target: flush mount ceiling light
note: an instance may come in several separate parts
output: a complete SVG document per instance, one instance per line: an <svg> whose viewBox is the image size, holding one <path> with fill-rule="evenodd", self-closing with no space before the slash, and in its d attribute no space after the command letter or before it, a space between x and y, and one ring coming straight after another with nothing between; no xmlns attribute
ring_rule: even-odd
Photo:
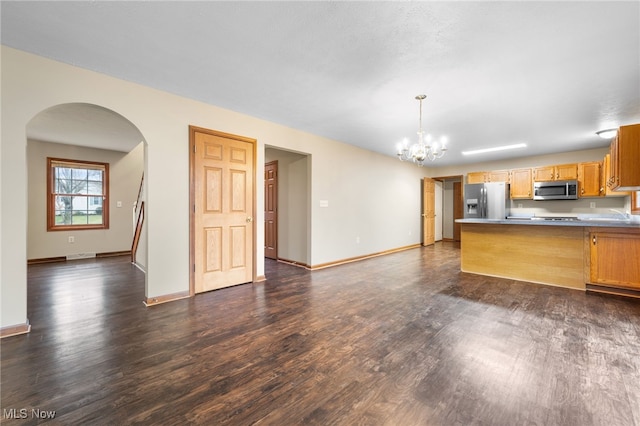
<svg viewBox="0 0 640 426"><path fill-rule="evenodd" d="M475 150L460 152L464 155L472 155L486 153L513 149L524 148L527 146L525 143L520 143L516 144L495 147Z"/></svg>
<svg viewBox="0 0 640 426"><path fill-rule="evenodd" d="M604 139L610 139L616 136L617 132L617 129L607 129L605 130L601 130L596 132L597 135Z"/></svg>
<svg viewBox="0 0 640 426"><path fill-rule="evenodd" d="M425 137L422 127L422 102L427 96L423 94L414 98L419 101L420 106L418 140L419 141L409 146L409 141L405 138L402 142L397 144L397 156L402 161L412 161L421 166L427 158L432 161L442 157L447 150L446 145L446 138L442 137L439 142L431 142L431 135L427 134Z"/></svg>

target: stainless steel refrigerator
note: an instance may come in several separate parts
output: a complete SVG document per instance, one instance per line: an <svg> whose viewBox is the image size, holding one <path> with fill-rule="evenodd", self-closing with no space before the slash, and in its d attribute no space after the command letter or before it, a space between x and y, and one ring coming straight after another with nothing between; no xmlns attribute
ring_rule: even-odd
<svg viewBox="0 0 640 426"><path fill-rule="evenodd" d="M497 220L504 219L509 215L510 205L509 184L502 182L496 182L494 183L466 184L464 188L464 218L479 218Z"/></svg>

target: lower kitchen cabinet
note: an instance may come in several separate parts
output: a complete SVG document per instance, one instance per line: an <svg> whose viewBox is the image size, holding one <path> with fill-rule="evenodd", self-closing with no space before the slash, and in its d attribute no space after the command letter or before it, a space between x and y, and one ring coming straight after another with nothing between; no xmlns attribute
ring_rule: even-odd
<svg viewBox="0 0 640 426"><path fill-rule="evenodd" d="M589 233L590 257L590 283L602 286L640 291L640 233L627 230L603 230L597 231L593 230Z"/></svg>

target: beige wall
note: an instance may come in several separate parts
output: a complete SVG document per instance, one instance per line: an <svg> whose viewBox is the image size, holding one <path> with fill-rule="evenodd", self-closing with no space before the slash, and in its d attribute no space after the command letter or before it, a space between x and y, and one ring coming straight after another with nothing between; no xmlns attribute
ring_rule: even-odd
<svg viewBox="0 0 640 426"><path fill-rule="evenodd" d="M560 164L596 161L602 161L606 153L608 153L608 147L605 141L602 148L567 152L549 155L531 156L524 156L498 161L482 161L481 156L478 161L473 163L454 166L433 168L429 170L430 176L446 176L465 175L469 172L480 171L486 171L534 167Z"/></svg>
<svg viewBox="0 0 640 426"><path fill-rule="evenodd" d="M29 140L27 146L28 198L27 259L38 259L71 255L82 253L104 253L130 250L133 232L132 207L136 199L143 170L143 149L142 144L129 153ZM46 213L47 157L104 162L109 163L110 227L105 230L83 230L46 232ZM74 236L74 243L68 243L68 236ZM117 208L117 201L121 201L122 207Z"/></svg>
<svg viewBox="0 0 640 426"><path fill-rule="evenodd" d="M441 169L423 169L387 156L255 118L12 49L2 45L2 90L0 170L0 290L2 294L0 328L27 322L26 277L28 207L26 126L37 113L56 105L77 102L95 104L119 113L139 129L146 143L145 163L147 244L146 261L146 298L189 291L189 175L188 126L193 125L257 139L256 249L257 275L264 275L264 250L263 177L266 146L308 154L309 213L307 258L312 266L420 243L421 177L463 174L467 171L498 168L503 166L490 164ZM540 164L582 161L571 153ZM537 158L510 162L510 168L522 163L536 163Z"/></svg>
<svg viewBox="0 0 640 426"><path fill-rule="evenodd" d="M138 128L146 143L145 161L147 246L146 261L146 298L189 291L189 176L188 125L194 125L257 139L256 249L257 275L264 275L264 236L263 193L264 149L265 145L309 154L309 184L308 264L315 265L420 243L420 181L427 171L382 155L273 123L54 61L2 46L2 134L0 183L2 212L0 218L0 270L2 298L0 327L24 324L27 320L26 295L27 224L28 194L27 185L26 126L39 112L56 105L78 102L98 105L118 113ZM328 203L328 207L320 207L321 199Z"/></svg>

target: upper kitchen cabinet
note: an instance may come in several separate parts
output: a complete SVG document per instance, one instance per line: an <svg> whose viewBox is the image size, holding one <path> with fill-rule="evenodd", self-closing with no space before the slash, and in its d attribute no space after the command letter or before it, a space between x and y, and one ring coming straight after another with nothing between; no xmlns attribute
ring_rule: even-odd
<svg viewBox="0 0 640 426"><path fill-rule="evenodd" d="M543 181L566 180L576 180L578 177L578 164L573 163L571 164L567 164L532 168L533 175L533 181Z"/></svg>
<svg viewBox="0 0 640 426"><path fill-rule="evenodd" d="M611 143L610 150L610 176L607 182L607 186L615 191L631 191L640 190L640 124L622 126L619 129L617 135Z"/></svg>
<svg viewBox="0 0 640 426"><path fill-rule="evenodd" d="M608 197L617 196L625 196L629 195L629 192L623 191L613 191L609 185L611 178L611 165L610 154L606 154L603 160L602 175L601 179L604 191L603 195Z"/></svg>
<svg viewBox="0 0 640 426"><path fill-rule="evenodd" d="M503 182L510 183L510 170L495 170L497 171L493 171L489 172L489 182Z"/></svg>
<svg viewBox="0 0 640 426"><path fill-rule="evenodd" d="M578 164L578 177L579 193L580 197L592 197L604 195L604 187L601 183L601 176L602 162L588 162Z"/></svg>
<svg viewBox="0 0 640 426"><path fill-rule="evenodd" d="M532 199L532 169L528 168L523 169L515 169L511 170L510 193L510 197L513 199Z"/></svg>
<svg viewBox="0 0 640 426"><path fill-rule="evenodd" d="M483 172L469 172L467 175L467 183L472 184L478 183L497 182L503 182L510 183L510 170L495 170L497 171Z"/></svg>
<svg viewBox="0 0 640 426"><path fill-rule="evenodd" d="M550 181L555 180L555 173L554 166L546 166L544 167L537 167L533 169L532 168L533 178L534 181Z"/></svg>
<svg viewBox="0 0 640 426"><path fill-rule="evenodd" d="M467 183L469 184L484 183L488 181L488 173L486 172L469 172L467 175Z"/></svg>

